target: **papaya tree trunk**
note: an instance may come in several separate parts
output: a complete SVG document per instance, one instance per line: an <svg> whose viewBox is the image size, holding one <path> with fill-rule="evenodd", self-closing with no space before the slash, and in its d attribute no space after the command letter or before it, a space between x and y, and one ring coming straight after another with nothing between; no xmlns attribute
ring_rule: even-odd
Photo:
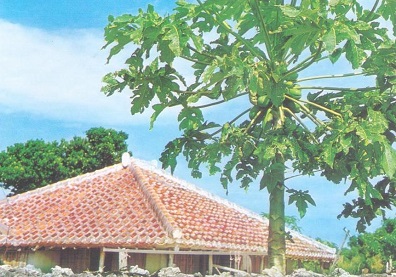
<svg viewBox="0 0 396 277"><path fill-rule="evenodd" d="M285 227L285 192L284 181L282 181L277 183L276 187L271 191L269 198L270 202L269 215L269 232L268 245L269 267L276 267L282 274L286 274L286 250ZM275 175L279 176L283 176L282 180L284 180L284 170L281 171L283 172L279 172ZM278 163L280 158L278 154Z"/></svg>

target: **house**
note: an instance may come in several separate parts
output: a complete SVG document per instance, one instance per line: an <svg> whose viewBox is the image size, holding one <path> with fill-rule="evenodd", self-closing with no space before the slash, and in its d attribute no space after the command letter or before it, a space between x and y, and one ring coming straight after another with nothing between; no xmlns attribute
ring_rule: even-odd
<svg viewBox="0 0 396 277"><path fill-rule="evenodd" d="M174 177L146 162L127 157L122 163L1 200L0 205L0 257L4 263L17 265L32 264L46 272L56 265L70 268L75 272L106 270L116 270L128 265L137 265L152 272L169 265L176 265L185 273L212 273L213 267L229 267L252 272L260 272L267 264L267 251L268 221L258 215ZM297 261L312 260L329 263L335 259L335 250L291 230L293 241L287 241L287 257L289 266Z"/></svg>

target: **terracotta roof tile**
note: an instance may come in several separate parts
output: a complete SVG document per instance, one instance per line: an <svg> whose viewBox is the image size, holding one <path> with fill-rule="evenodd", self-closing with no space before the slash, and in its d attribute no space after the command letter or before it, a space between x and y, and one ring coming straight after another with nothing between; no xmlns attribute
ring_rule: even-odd
<svg viewBox="0 0 396 277"><path fill-rule="evenodd" d="M42 246L57 247L97 247L164 248L178 246L183 248L207 250L242 251L266 253L268 232L268 222L256 214L180 180L142 161L131 159L131 165L127 168L117 165L51 185L0 201L0 222L1 226L0 245L20 247L38 247ZM293 242L287 242L287 255L293 258L334 260L334 250L293 231Z"/></svg>

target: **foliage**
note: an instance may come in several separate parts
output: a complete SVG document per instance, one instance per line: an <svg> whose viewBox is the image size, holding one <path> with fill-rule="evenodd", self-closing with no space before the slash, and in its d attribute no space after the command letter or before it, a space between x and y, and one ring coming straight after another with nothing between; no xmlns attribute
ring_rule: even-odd
<svg viewBox="0 0 396 277"><path fill-rule="evenodd" d="M385 270L385 266L389 259L396 260L396 219L388 219L383 221L382 226L372 233L365 233L352 237L351 238L348 244L348 248L342 250L342 258L338 265L353 274L360 274L363 268L368 268L373 273L383 273Z"/></svg>
<svg viewBox="0 0 396 277"><path fill-rule="evenodd" d="M367 268L367 265L366 260L363 254L359 253L359 254L354 256L350 256L350 259L345 256L341 256L337 264L339 266L338 267L342 268L351 274L361 274L363 269Z"/></svg>
<svg viewBox="0 0 396 277"><path fill-rule="evenodd" d="M59 142L46 142L42 140L30 140L24 143L16 143L0 153L0 183L3 188L11 190L11 194L17 194L38 188L58 181L102 168L120 162L122 153L127 152L127 147L126 140L128 136L125 132L101 128L91 128L86 133L86 137L74 137L71 141L62 140Z"/></svg>
<svg viewBox="0 0 396 277"><path fill-rule="evenodd" d="M320 261L303 261L302 264L302 268L306 269L308 271L315 272L317 273L329 275L329 271L328 269L324 269L323 266Z"/></svg>
<svg viewBox="0 0 396 277"><path fill-rule="evenodd" d="M333 183L347 182L346 192L357 191L358 198L345 205L341 216L357 217L359 231L380 213L395 205L396 152L393 146L396 129L396 110L394 88L396 80L396 49L394 39L380 22L395 28L394 0L376 0L370 7L362 6L357 0L267 0L212 0L188 2L179 0L172 14L160 16L150 4L146 11L140 10L137 15L110 16L108 25L105 29L106 47L110 48L109 59L118 54L127 44L134 43L134 49L125 62L125 67L104 77L103 91L107 96L128 89L131 93L131 114L141 113L148 109L153 111L150 123L151 128L161 112L170 108L179 110L177 121L182 135L167 143L161 157L163 167L174 170L180 155L185 157L194 177L202 177L202 167L206 166L211 174L219 174L224 189L236 179L246 190L254 180L260 180L260 189L267 189L270 195L270 229L269 248L270 264L284 269L284 202L285 190L289 195L289 204L295 204L301 216L305 215L308 205L316 205L308 191L292 188L285 184L285 173L288 166L299 174L312 175L318 172ZM336 69L328 75L313 76L318 66Z"/></svg>
<svg viewBox="0 0 396 277"><path fill-rule="evenodd" d="M337 244L333 242L325 240L320 238L316 238L315 240L321 243L337 250L337 252L339 248Z"/></svg>

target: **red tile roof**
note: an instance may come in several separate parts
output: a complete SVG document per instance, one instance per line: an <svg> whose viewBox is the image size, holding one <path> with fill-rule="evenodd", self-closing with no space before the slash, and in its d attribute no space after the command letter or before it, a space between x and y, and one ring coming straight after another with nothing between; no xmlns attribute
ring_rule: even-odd
<svg viewBox="0 0 396 277"><path fill-rule="evenodd" d="M29 247L112 247L164 249L178 245L180 249L214 250L267 253L268 221L249 211L183 181L179 180L147 163L132 158L130 165L125 168L120 164L5 199L0 202L0 246ZM287 257L296 258L330 260L334 259L334 250L300 234L292 232L294 242L287 241Z"/></svg>

